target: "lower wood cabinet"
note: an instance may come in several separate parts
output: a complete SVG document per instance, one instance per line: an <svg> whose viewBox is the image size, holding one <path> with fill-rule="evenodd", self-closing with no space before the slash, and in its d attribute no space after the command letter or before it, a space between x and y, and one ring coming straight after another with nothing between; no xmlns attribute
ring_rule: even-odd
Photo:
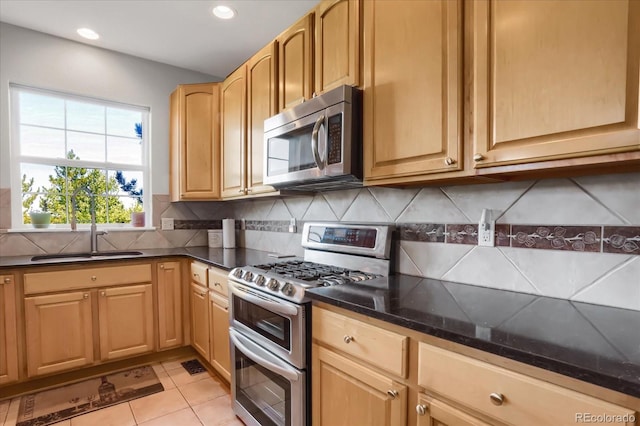
<svg viewBox="0 0 640 426"><path fill-rule="evenodd" d="M13 275L0 275L0 384L12 382L18 380L18 365L17 342L16 319L15 280Z"/></svg>
<svg viewBox="0 0 640 426"><path fill-rule="evenodd" d="M207 288L192 281L190 285L190 299L191 315L190 319L191 331L191 344L205 359L210 360L210 345L209 340L210 336L209 325L209 305L208 296L209 292Z"/></svg>
<svg viewBox="0 0 640 426"><path fill-rule="evenodd" d="M26 346L28 376L32 377L89 365L94 362L94 356L93 347L94 335L92 315L92 307L93 291L79 291L50 295L27 297L24 302L25 308Z"/></svg>
<svg viewBox="0 0 640 426"><path fill-rule="evenodd" d="M135 355L151 351L154 347L153 330L153 307L152 284L129 286L99 290L98 304L99 308L100 354L102 360L108 360Z"/></svg>
<svg viewBox="0 0 640 426"><path fill-rule="evenodd" d="M436 399L423 394L418 395L418 405L416 406L417 418L417 426L490 426L489 424L457 409L450 405Z"/></svg>
<svg viewBox="0 0 640 426"><path fill-rule="evenodd" d="M220 374L229 382L231 381L231 363L230 356L229 323L228 298L210 290L209 297L210 340L210 362L216 371Z"/></svg>
<svg viewBox="0 0 640 426"><path fill-rule="evenodd" d="M158 345L160 349L164 349L181 346L184 342L183 335L182 306L182 295L183 291L181 269L181 262L176 261L158 263L157 268L157 290L158 312L158 332L159 340Z"/></svg>
<svg viewBox="0 0 640 426"><path fill-rule="evenodd" d="M312 405L314 425L335 426L367 425L372 426L394 426L406 424L407 402L407 387L401 383L395 381L388 377L314 343L312 353Z"/></svg>

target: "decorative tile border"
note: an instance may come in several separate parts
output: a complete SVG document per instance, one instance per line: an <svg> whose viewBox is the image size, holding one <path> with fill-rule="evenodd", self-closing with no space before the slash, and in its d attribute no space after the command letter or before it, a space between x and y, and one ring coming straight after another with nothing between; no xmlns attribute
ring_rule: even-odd
<svg viewBox="0 0 640 426"><path fill-rule="evenodd" d="M603 247L602 251L606 253L619 253L640 255L640 226L634 227L619 227L605 226L603 233Z"/></svg>
<svg viewBox="0 0 640 426"><path fill-rule="evenodd" d="M516 247L563 250L573 251L596 252L600 252L601 227L589 226L542 226L520 225L511 225L511 246Z"/></svg>
<svg viewBox="0 0 640 426"><path fill-rule="evenodd" d="M189 230L212 229L222 229L222 220L188 220L174 219L174 230Z"/></svg>
<svg viewBox="0 0 640 426"><path fill-rule="evenodd" d="M400 239L410 241L435 242L445 242L445 224L440 224L424 223L422 224L398 224L397 229L400 233Z"/></svg>

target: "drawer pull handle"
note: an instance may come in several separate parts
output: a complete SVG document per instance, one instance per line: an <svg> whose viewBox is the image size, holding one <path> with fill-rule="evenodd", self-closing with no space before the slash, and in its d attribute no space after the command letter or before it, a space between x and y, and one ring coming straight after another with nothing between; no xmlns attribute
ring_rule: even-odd
<svg viewBox="0 0 640 426"><path fill-rule="evenodd" d="M477 162L481 161L485 159L484 155L480 154L481 153L477 153L473 156L473 160L476 162Z"/></svg>
<svg viewBox="0 0 640 426"><path fill-rule="evenodd" d="M4 278L4 283L7 284L11 283L11 278L7 277Z"/></svg>
<svg viewBox="0 0 640 426"><path fill-rule="evenodd" d="M501 406L503 404L504 400L504 398L502 394L498 393L491 393L490 396L489 396L492 403L497 406Z"/></svg>
<svg viewBox="0 0 640 426"><path fill-rule="evenodd" d="M91 280L94 281L98 280L97 279L97 276L93 275L92 277L91 275Z"/></svg>
<svg viewBox="0 0 640 426"><path fill-rule="evenodd" d="M422 404L418 404L416 407L416 413L420 416L424 416L427 414L428 408L426 405Z"/></svg>
<svg viewBox="0 0 640 426"><path fill-rule="evenodd" d="M355 340L354 337L347 335L345 335L343 339L343 340L346 344L350 344L349 343Z"/></svg>
<svg viewBox="0 0 640 426"><path fill-rule="evenodd" d="M398 393L397 391L392 389L393 390L388 390L387 393L390 398L393 399L397 398L399 394Z"/></svg>
<svg viewBox="0 0 640 426"><path fill-rule="evenodd" d="M445 160L445 164L449 166L454 164L455 162L455 160L454 159L450 157L446 157Z"/></svg>
<svg viewBox="0 0 640 426"><path fill-rule="evenodd" d="M83 296L84 299L88 299L89 296L88 293L84 293Z"/></svg>

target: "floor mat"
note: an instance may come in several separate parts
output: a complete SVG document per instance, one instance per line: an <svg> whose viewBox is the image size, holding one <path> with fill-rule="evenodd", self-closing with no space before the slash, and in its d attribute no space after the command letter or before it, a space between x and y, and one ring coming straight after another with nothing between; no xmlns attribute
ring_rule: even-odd
<svg viewBox="0 0 640 426"><path fill-rule="evenodd" d="M184 361L186 362L181 362L181 364L187 371L190 375L193 375L201 373L206 371L205 367L196 359L192 359L194 360Z"/></svg>
<svg viewBox="0 0 640 426"><path fill-rule="evenodd" d="M119 372L48 390L24 396L21 398L16 426L43 426L55 423L76 416L162 391L164 389L152 367L147 366Z"/></svg>

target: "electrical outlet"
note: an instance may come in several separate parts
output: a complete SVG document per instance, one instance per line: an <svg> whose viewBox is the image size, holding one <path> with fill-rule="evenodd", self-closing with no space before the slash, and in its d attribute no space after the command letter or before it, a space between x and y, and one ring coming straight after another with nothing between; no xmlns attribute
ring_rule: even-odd
<svg viewBox="0 0 640 426"><path fill-rule="evenodd" d="M162 218L161 221L161 229L164 230L174 230L174 218Z"/></svg>
<svg viewBox="0 0 640 426"><path fill-rule="evenodd" d="M297 231L297 225L296 220L295 218L291 218L289 228L288 226L289 233L296 233Z"/></svg>
<svg viewBox="0 0 640 426"><path fill-rule="evenodd" d="M489 209L483 209L478 228L478 246L489 246L493 247L495 244L495 221L492 216L492 211Z"/></svg>

